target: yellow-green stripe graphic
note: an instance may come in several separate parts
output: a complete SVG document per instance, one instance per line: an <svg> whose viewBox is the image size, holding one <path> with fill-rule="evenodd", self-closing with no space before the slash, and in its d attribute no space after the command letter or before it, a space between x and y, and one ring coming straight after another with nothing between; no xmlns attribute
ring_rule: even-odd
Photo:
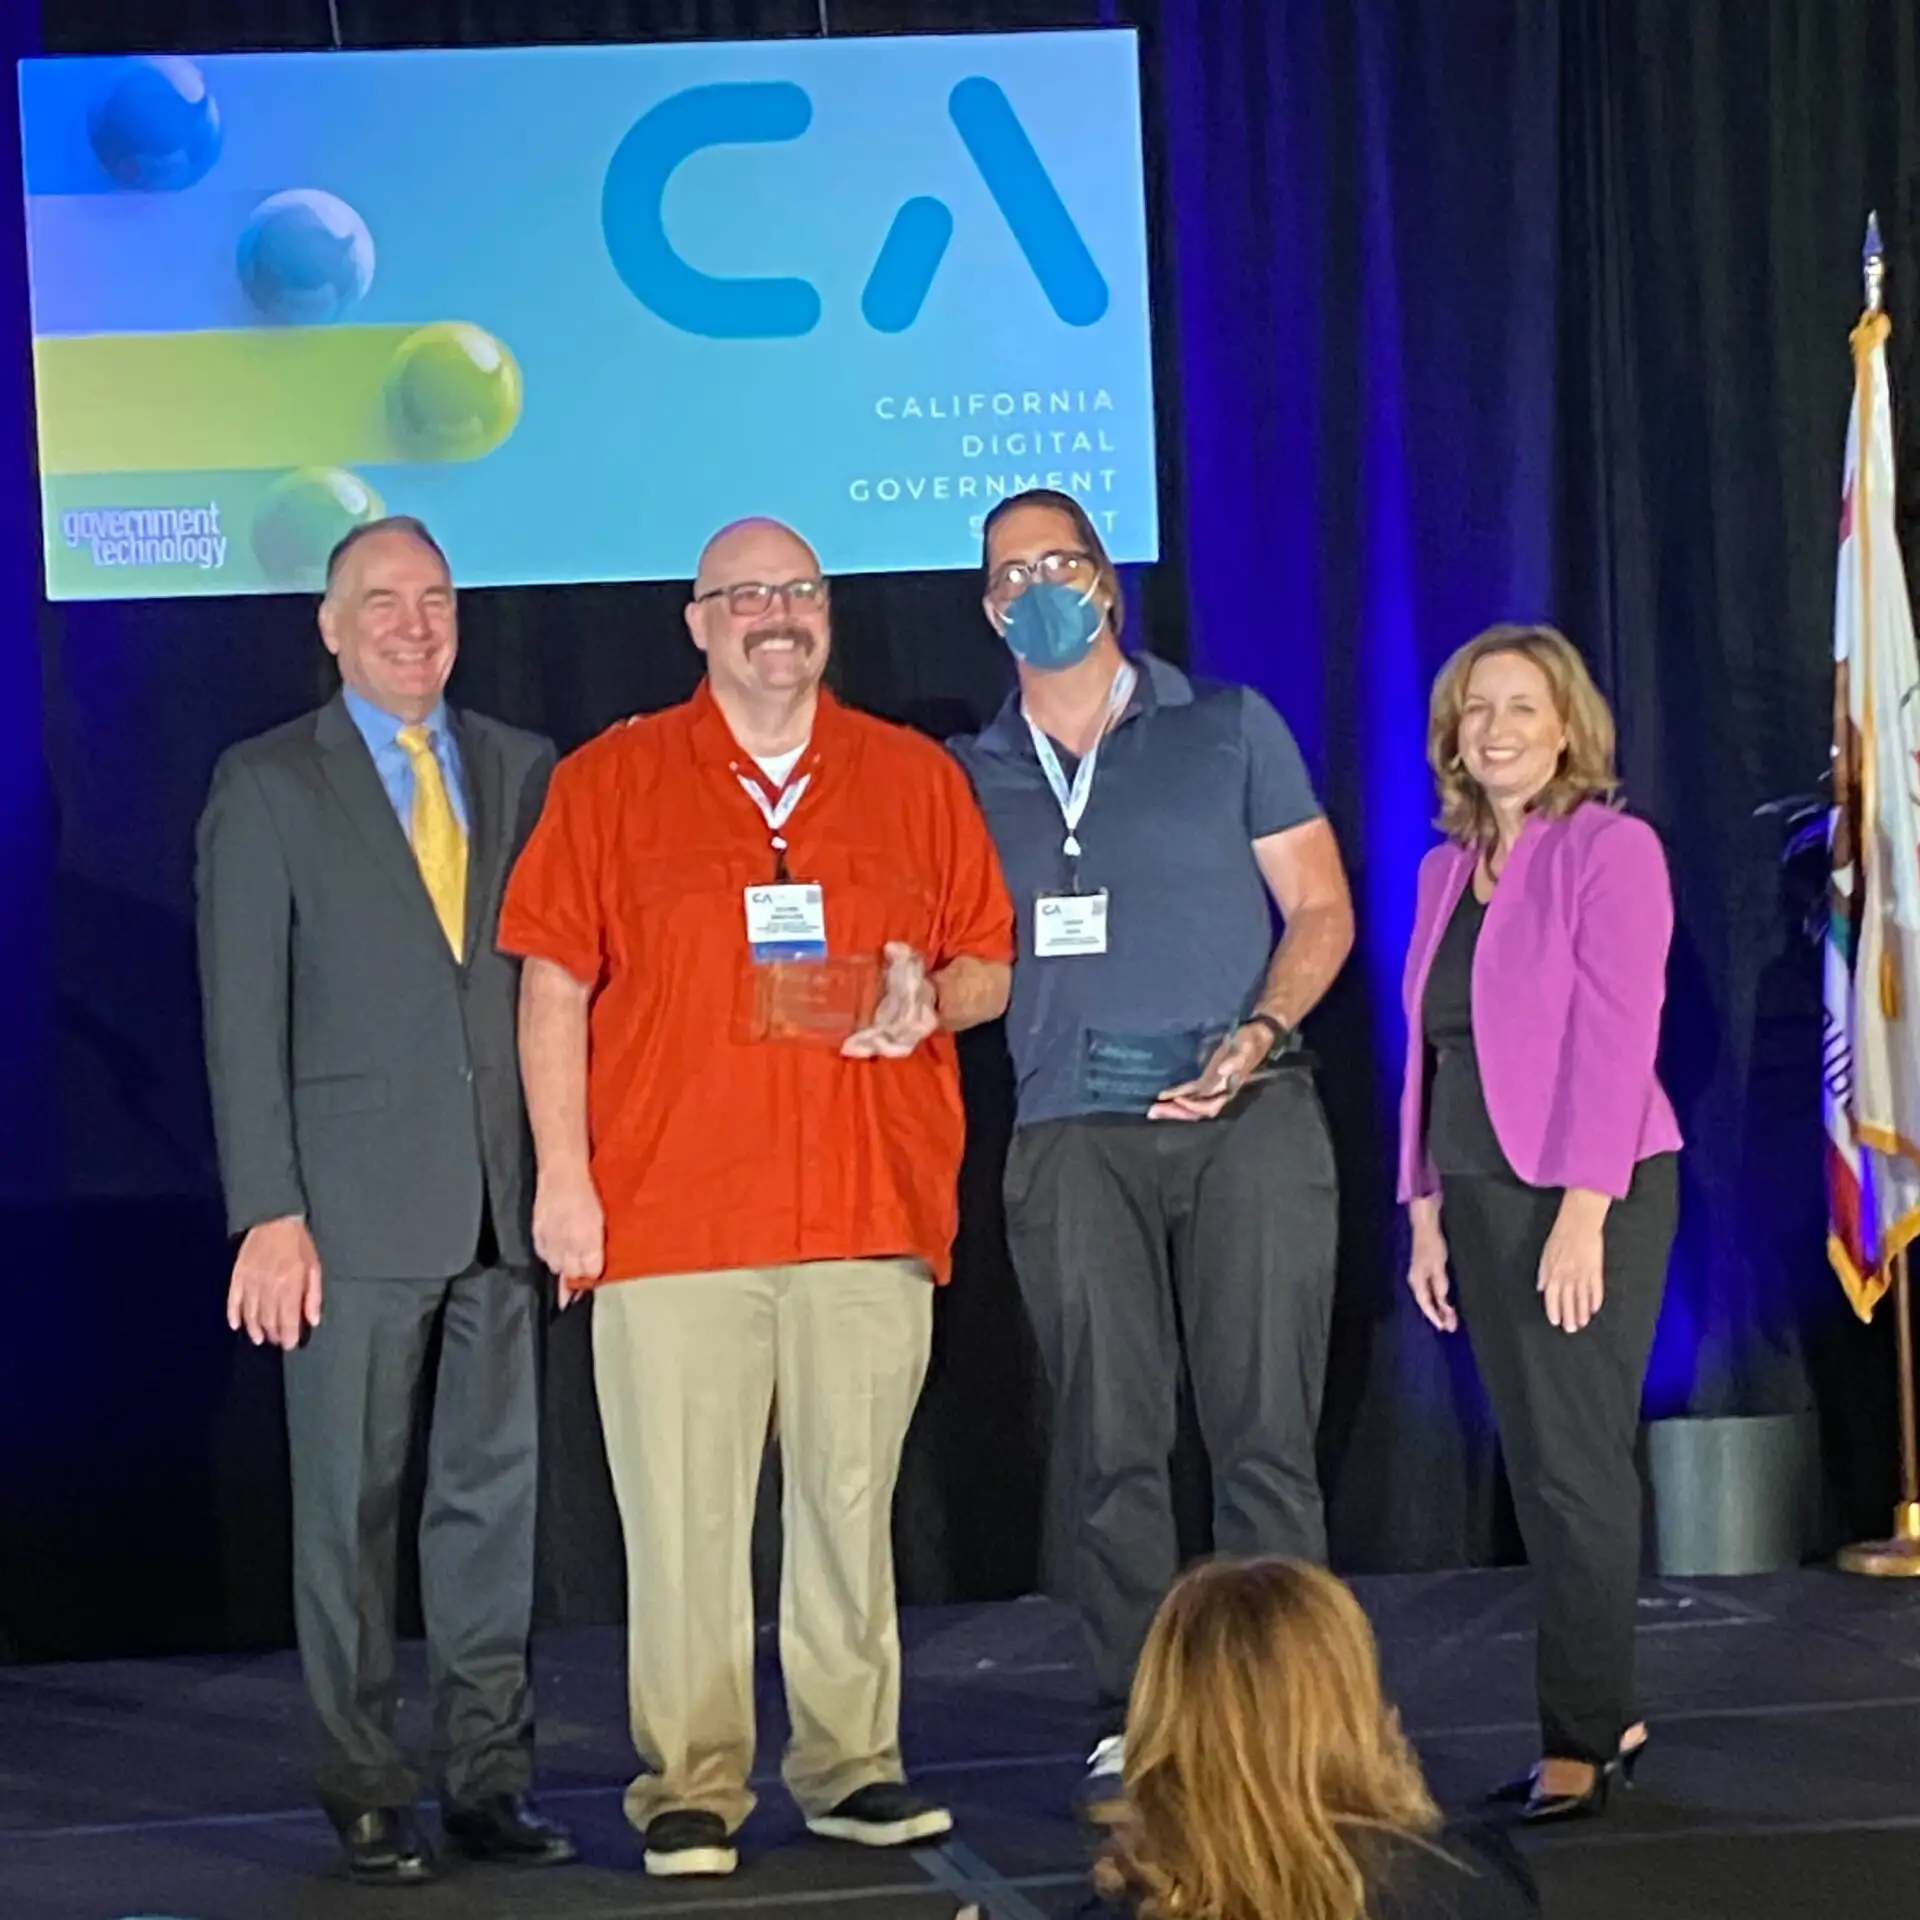
<svg viewBox="0 0 1920 1920"><path fill-rule="evenodd" d="M43 473L50 475L338 467L476 459L500 445L514 429L522 408L521 369L505 344L479 326L456 321L419 326L383 325L37 337L35 344Z"/></svg>

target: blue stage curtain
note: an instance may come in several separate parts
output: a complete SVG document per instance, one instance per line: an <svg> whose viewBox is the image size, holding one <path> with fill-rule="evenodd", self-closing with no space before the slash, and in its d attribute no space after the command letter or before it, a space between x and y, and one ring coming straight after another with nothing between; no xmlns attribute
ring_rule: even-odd
<svg viewBox="0 0 1920 1920"><path fill-rule="evenodd" d="M1588 640L1619 715L1628 795L1667 834L1680 916L1671 978L1665 1066L1688 1137L1680 1238L1648 1393L1654 1414L1793 1412L1813 1398L1822 1420L1836 1532L1881 1531L1892 1495L1891 1349L1885 1317L1870 1333L1852 1323L1824 1263L1818 954L1795 933L1776 862L1780 833L1755 810L1822 778L1830 746L1832 615L1841 457L1853 382L1846 337L1861 305L1860 251L1868 210L1877 207L1888 239L1893 372L1909 534L1920 473L1920 15L1904 0L1704 0L1677 10L1654 0L1585 0L1567 10L1561 166L1558 598Z"/></svg>
<svg viewBox="0 0 1920 1920"><path fill-rule="evenodd" d="M1497 1477L1484 1406L1462 1351L1436 1340L1402 1295L1390 1131L1401 1046L1399 971L1434 800L1424 758L1427 684L1446 654L1491 620L1552 615L1559 9L1548 0L1474 0L1445 10L1351 6L1343 0L1166 0L1159 21L1178 383L1191 656L1201 669L1262 687L1291 721L1316 771L1352 872L1361 932L1356 962L1315 1026L1345 1188L1340 1324L1325 1441L1336 1549L1348 1565L1445 1565L1490 1548Z"/></svg>
<svg viewBox="0 0 1920 1920"><path fill-rule="evenodd" d="M1920 392L1920 17L1906 0L1450 0L832 0L836 32L1128 22L1145 34L1167 553L1140 587L1141 627L1163 651L1269 692L1303 740L1352 867L1362 949L1313 1026L1344 1179L1342 1276L1323 1450L1337 1558L1348 1569L1462 1564L1512 1554L1493 1441L1463 1344L1433 1337L1406 1301L1390 1163L1400 964L1432 799L1422 757L1426 685L1448 651L1493 619L1549 617L1585 648L1620 715L1628 795L1668 838L1680 909L1665 1067L1690 1138L1680 1242L1649 1411L1772 1411L1805 1403L1811 1366L1844 1527L1884 1526L1890 1453L1885 1328L1855 1328L1822 1266L1817 969L1785 915L1760 802L1814 784L1825 764L1835 509L1861 226L1875 204L1889 239L1896 389ZM191 824L219 748L313 704L327 678L307 605L288 599L40 608L12 128L0 205L0 492L14 536L0 545L0 1191L8 1312L0 1331L0 1634L30 1653L135 1652L285 1638L285 1488L274 1358L234 1346L219 1316L226 1269L200 1070L190 917ZM1009 1115L991 1034L968 1048L972 1123L957 1266L899 1506L902 1591L912 1600L987 1598L1021 1590L1036 1569L1043 1403L1003 1245L996 1178ZM464 603L459 698L574 745L619 715L681 698L692 681L673 588L491 592ZM970 575L848 581L836 601L842 670L851 697L941 732L981 714L1008 684ZM816 0L339 0L349 45L811 33ZM551 1619L602 1618L619 1605L619 1556L578 1314L554 1329L543 1604ZM321 0L39 0L45 45L61 52L326 44ZM32 42L34 6L9 0L10 52Z"/></svg>
<svg viewBox="0 0 1920 1920"><path fill-rule="evenodd" d="M52 1075L53 980L51 910L54 864L52 807L41 740L40 565L29 345L25 325L0 320L0 618L0 1020L0 1239L8 1250L0 1271L0 1476L42 1438L43 1395L30 1389L47 1377L44 1364L18 1337L34 1324L28 1303L59 1267L60 1243L56 1153L45 1102ZM14 0L0 27L0 315L25 315L27 297L15 60L37 47L37 0ZM4 1611L0 1609L0 1662L9 1658L12 1641Z"/></svg>
<svg viewBox="0 0 1920 1920"><path fill-rule="evenodd" d="M23 325L0 325L0 562L0 1003L6 1007L7 1041L0 1048L0 1205L45 1203L52 1190L53 1151L42 1107L48 1079L47 1041L52 980L49 908L52 873L51 808L41 743L39 504L34 461L29 342ZM12 81L14 61L38 46L38 0L12 0L0 36L0 61L5 78L0 105L0 314L25 315L27 296L17 92Z"/></svg>
<svg viewBox="0 0 1920 1920"><path fill-rule="evenodd" d="M1178 352L1182 510L1194 661L1268 690L1295 724L1320 775L1356 881L1362 949L1318 1024L1347 1190L1340 1325L1325 1442L1337 1548L1355 1566L1435 1565L1507 1550L1480 1396L1454 1352L1444 1363L1397 1286L1403 1250L1385 1163L1402 1035L1396 984L1431 797L1422 762L1424 688L1449 650L1494 619L1552 619L1582 645L1620 720L1627 797L1667 838L1679 911L1663 1065L1687 1131L1682 1229L1648 1391L1649 1414L1795 1411L1818 1394L1839 1526L1884 1525L1878 1491L1891 1445L1884 1338L1849 1327L1823 1261L1817 963L1792 926L1763 803L1815 783L1826 761L1835 507L1863 219L1878 204L1889 238L1896 383L1909 424L1920 367L1920 20L1897 0L1835 8L1810 0L1462 0L1441 10L1370 0L1166 0L1157 10ZM1907 502L1920 491L1909 425Z"/></svg>

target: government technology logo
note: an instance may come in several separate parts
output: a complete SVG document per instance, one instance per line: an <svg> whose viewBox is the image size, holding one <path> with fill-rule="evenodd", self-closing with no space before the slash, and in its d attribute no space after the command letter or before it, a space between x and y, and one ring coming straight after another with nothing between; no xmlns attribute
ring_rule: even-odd
<svg viewBox="0 0 1920 1920"><path fill-rule="evenodd" d="M701 272L676 251L666 233L662 206L673 173L695 154L714 146L789 142L802 136L813 122L810 96L794 82L713 83L682 91L653 106L626 134L608 166L602 193L602 228L613 265L630 292L655 315L683 332L715 339L795 338L813 331L823 315L819 290L802 278L718 277ZM1003 89L978 75L958 82L949 94L948 116L1055 314L1069 327L1091 327L1107 314L1108 286ZM916 323L954 232L953 212L938 198L916 195L898 209L866 281L860 306L867 325L882 333L902 333Z"/></svg>
<svg viewBox="0 0 1920 1920"><path fill-rule="evenodd" d="M230 539L221 522L221 509L216 501L201 507L119 508L112 507L69 510L60 516L61 533L69 550L87 552L95 568L189 567L211 572L225 567Z"/></svg>

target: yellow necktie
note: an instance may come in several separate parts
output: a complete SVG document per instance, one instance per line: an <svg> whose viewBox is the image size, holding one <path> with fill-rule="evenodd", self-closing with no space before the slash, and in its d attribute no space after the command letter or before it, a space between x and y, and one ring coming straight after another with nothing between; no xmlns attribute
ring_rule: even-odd
<svg viewBox="0 0 1920 1920"><path fill-rule="evenodd" d="M468 849L466 835L454 811L428 729L418 725L400 728L398 742L408 755L415 780L410 837L421 876L455 958L463 958Z"/></svg>

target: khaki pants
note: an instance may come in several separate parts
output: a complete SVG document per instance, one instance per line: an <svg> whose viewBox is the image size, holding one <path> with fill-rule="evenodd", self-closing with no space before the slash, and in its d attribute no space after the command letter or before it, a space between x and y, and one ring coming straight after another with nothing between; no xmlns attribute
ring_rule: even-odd
<svg viewBox="0 0 1920 1920"><path fill-rule="evenodd" d="M630 1729L644 1769L626 1793L626 1815L639 1828L665 1810L710 1810L735 1829L756 1804L747 1784L755 1753L750 1532L762 1456L776 1405L784 1478L780 1645L792 1731L782 1777L805 1815L819 1815L865 1784L902 1779L898 1740L900 1655L891 1540L892 1503L904 1440L930 1354L933 1286L922 1262L882 1258L645 1278L600 1287L592 1303L596 1388L627 1556Z"/></svg>

